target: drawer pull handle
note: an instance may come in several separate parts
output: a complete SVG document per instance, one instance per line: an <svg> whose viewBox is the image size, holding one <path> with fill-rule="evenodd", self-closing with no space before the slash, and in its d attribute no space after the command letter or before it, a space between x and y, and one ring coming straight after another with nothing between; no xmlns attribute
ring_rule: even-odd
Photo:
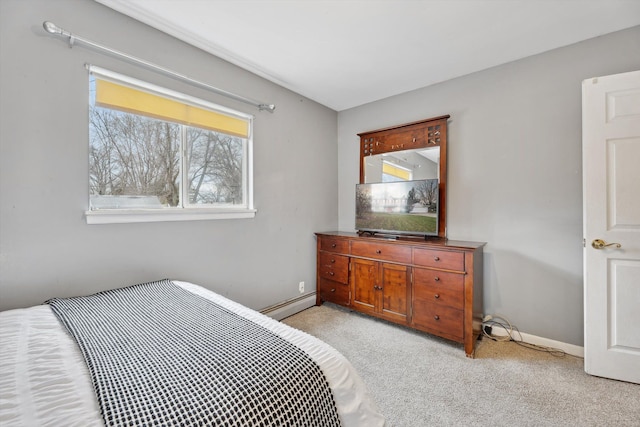
<svg viewBox="0 0 640 427"><path fill-rule="evenodd" d="M330 276L334 276L336 274L332 271L330 272L329 273Z"/></svg>
<svg viewBox="0 0 640 427"><path fill-rule="evenodd" d="M435 315L434 318L437 322L439 319L440 319L438 315Z"/></svg>
<svg viewBox="0 0 640 427"><path fill-rule="evenodd" d="M337 289L333 288L332 287L331 292L335 292L336 290Z"/></svg>
<svg viewBox="0 0 640 427"><path fill-rule="evenodd" d="M379 249L377 249L376 252L376 254L381 254L381 250Z"/></svg>
<svg viewBox="0 0 640 427"><path fill-rule="evenodd" d="M331 246L332 248L336 248L337 244L335 243L334 242Z"/></svg>
<svg viewBox="0 0 640 427"><path fill-rule="evenodd" d="M434 279L436 282L440 281L440 278L437 276L436 275Z"/></svg>
<svg viewBox="0 0 640 427"><path fill-rule="evenodd" d="M335 259L330 259L332 260L329 262L334 263L336 262Z"/></svg>
<svg viewBox="0 0 640 427"><path fill-rule="evenodd" d="M440 258L437 256L435 256L434 259L435 262L440 261Z"/></svg>
<svg viewBox="0 0 640 427"><path fill-rule="evenodd" d="M435 299L439 299L440 297L440 295L439 294L435 294L434 297Z"/></svg>
<svg viewBox="0 0 640 427"><path fill-rule="evenodd" d="M381 290L384 288L380 286L375 285L377 286L374 286L374 289L377 290Z"/></svg>

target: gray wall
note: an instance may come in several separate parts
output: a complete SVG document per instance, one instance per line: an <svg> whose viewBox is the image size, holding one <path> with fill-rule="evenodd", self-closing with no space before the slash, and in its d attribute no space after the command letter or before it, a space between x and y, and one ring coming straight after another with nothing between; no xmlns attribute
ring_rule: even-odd
<svg viewBox="0 0 640 427"><path fill-rule="evenodd" d="M583 344L581 109L581 81L586 78L640 69L640 26L597 38L342 112L338 114L339 198L339 229L349 231L354 229L354 188L358 178L358 133L450 113L448 165L447 221L449 238L489 242L485 248L484 283L485 313L504 315L523 332L576 345Z"/></svg>
<svg viewBox="0 0 640 427"><path fill-rule="evenodd" d="M52 297L92 293L99 290L168 277L195 282L254 308L263 308L299 295L298 282L304 280L308 291L315 287L315 231L337 229L337 113L89 0L0 0L0 309L30 306ZM88 62L256 115L254 145L256 218L252 219L134 224L87 225L83 215L88 203L88 79L84 64ZM64 41L44 35L41 23L47 19L79 35L158 64L223 89L278 105L274 115L191 87L81 47L68 48Z"/></svg>

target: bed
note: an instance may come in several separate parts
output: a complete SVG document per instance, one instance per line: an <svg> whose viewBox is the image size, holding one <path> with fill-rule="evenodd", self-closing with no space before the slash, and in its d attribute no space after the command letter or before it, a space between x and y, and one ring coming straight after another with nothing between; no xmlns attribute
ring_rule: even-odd
<svg viewBox="0 0 640 427"><path fill-rule="evenodd" d="M298 425L383 426L385 421L370 398L362 381L350 363L338 352L324 342L192 283L164 280L76 298L53 299L43 305L0 312L0 426L209 425L248 426ZM213 329L223 331L224 338L209 338ZM130 308L140 294L146 299L136 308ZM148 296L160 288L162 296ZM166 321L172 329L163 329Z"/></svg>

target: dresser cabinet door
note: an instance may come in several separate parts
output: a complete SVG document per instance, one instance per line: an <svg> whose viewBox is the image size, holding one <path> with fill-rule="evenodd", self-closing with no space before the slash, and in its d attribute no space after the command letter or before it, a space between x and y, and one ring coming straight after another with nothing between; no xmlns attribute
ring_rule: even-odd
<svg viewBox="0 0 640 427"><path fill-rule="evenodd" d="M408 293L409 291L409 267L404 265L381 263L381 276L380 287L377 291L381 293L382 299L379 312L385 317L400 322L407 322L408 304L410 300Z"/></svg>
<svg viewBox="0 0 640 427"><path fill-rule="evenodd" d="M379 295L377 290L378 284L378 262L355 258L351 258L351 275L352 297L352 306L359 311L371 313L375 312L376 303L376 299Z"/></svg>
<svg viewBox="0 0 640 427"><path fill-rule="evenodd" d="M351 263L352 303L353 308L366 313L374 313L379 316L397 322L406 323L410 298L409 277L410 267L403 265L386 263L356 258L352 258Z"/></svg>

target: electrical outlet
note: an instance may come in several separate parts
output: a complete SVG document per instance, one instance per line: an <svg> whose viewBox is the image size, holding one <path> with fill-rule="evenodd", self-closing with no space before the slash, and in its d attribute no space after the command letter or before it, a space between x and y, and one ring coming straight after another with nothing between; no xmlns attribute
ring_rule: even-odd
<svg viewBox="0 0 640 427"><path fill-rule="evenodd" d="M300 281L302 282L299 282L299 292L302 293L304 292L304 288L305 284L304 281Z"/></svg>

